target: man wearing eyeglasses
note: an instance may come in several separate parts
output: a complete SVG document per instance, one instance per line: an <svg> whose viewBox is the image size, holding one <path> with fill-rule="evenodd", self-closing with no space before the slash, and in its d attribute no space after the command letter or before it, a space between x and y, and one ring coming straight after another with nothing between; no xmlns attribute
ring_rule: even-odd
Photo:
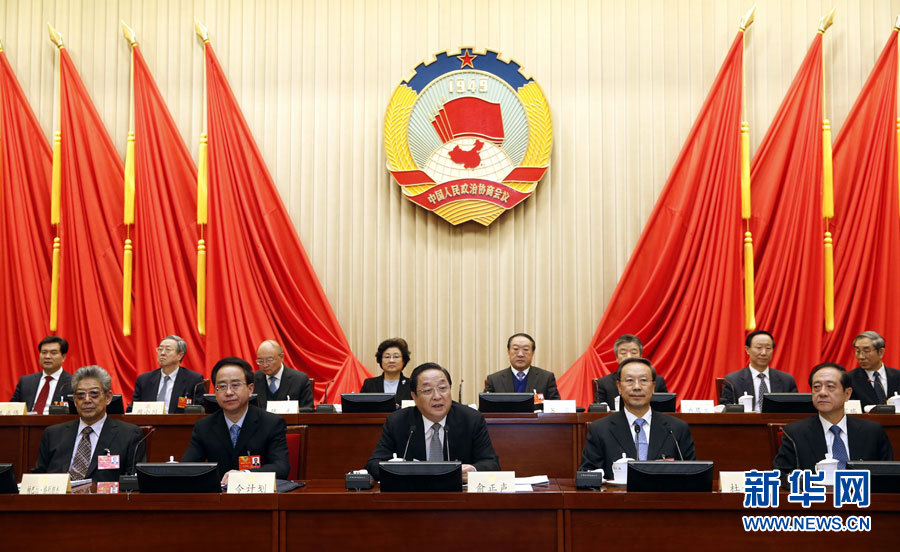
<svg viewBox="0 0 900 552"><path fill-rule="evenodd" d="M874 331L866 331L855 337L853 344L856 358L859 366L849 373L852 389L851 399L858 399L863 407L870 405L881 405L886 403L886 399L900 392L900 370L884 366L883 359L885 348L885 339Z"/></svg>
<svg viewBox="0 0 900 552"><path fill-rule="evenodd" d="M205 386L201 386L203 375L179 365L187 352L187 344L181 337L170 335L161 340L156 351L159 368L140 375L136 381L131 403L127 408L130 413L135 401L160 401L165 403L167 413L183 413L186 404L197 403L205 391Z"/></svg>
<svg viewBox="0 0 900 552"><path fill-rule="evenodd" d="M603 468L605 478L612 479L612 464L624 455L634 460L656 460L661 459L696 460L693 440L688 424L676 418L651 410L650 404L657 372L648 360L641 358L629 358L620 363L617 372L617 383L623 409L591 423L583 452L580 470L591 470Z"/></svg>
<svg viewBox="0 0 900 552"><path fill-rule="evenodd" d="M143 434L139 427L107 416L106 407L112 401L111 377L104 369L97 366L85 366L77 370L71 379L74 388L73 399L80 419L47 427L42 434L37 462L31 473L69 473L73 480L118 481L119 475L127 473L137 462L146 460L142 440Z"/></svg>
<svg viewBox="0 0 900 552"><path fill-rule="evenodd" d="M216 399L221 408L218 412L196 420L189 445L182 458L183 462L217 462L223 485L227 485L229 474L236 470L275 472L277 478L286 479L290 468L286 434L286 423L281 417L249 404L250 396L254 389L253 374L249 363L242 359L234 357L226 357L216 363L212 371L212 377L215 387Z"/></svg>
<svg viewBox="0 0 900 552"><path fill-rule="evenodd" d="M253 377L259 406L265 410L267 401L274 400L298 400L300 409L311 412L314 406L313 401L313 395L308 375L301 371L285 366L283 362L284 354L282 347L275 340L265 340L258 346L256 364L260 367Z"/></svg>
<svg viewBox="0 0 900 552"><path fill-rule="evenodd" d="M451 378L448 371L436 363L425 363L415 368L410 377L410 389L415 406L399 410L388 416L383 427L382 435L366 465L367 470L375 479L379 479L379 462L395 457L405 460L436 461L462 461L463 481L467 481L467 473L474 471L500 471L498 458L494 451L483 415L470 407L453 402L451 394Z"/></svg>
<svg viewBox="0 0 900 552"><path fill-rule="evenodd" d="M745 340L745 351L749 358L749 365L742 369L725 375L726 382L722 390L721 404L736 404L737 400L745 393L754 397L753 405L756 412L761 412L763 395L770 392L785 392L794 393L798 391L794 377L788 373L769 367L774 352L775 344L773 336L768 331L759 330L749 333Z"/></svg>

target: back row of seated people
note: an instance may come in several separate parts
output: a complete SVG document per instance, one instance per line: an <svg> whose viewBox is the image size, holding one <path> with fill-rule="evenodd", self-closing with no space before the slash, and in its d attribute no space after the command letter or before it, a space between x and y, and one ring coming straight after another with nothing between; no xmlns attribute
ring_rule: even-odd
<svg viewBox="0 0 900 552"><path fill-rule="evenodd" d="M187 351L187 343L179 336L169 335L162 339L156 351L159 368L138 376L128 408L129 413L135 401L163 401L168 413L183 413L187 404L199 402L208 387L202 375L180 365ZM770 392L798 392L793 375L770 367L776 342L769 332L759 330L750 333L745 339L745 351L749 359L748 367L726 374L720 403L731 404L745 394L753 396L753 409L760 412L763 394ZM62 368L69 345L62 337L48 336L39 345L41 371L21 377L10 400L14 402L25 402L29 411L47 415L51 404L63 401L72 392L71 375ZM259 406L265 408L269 400L297 400L302 411L311 411L314 405L311 381L307 374L284 365L284 351L277 341L267 340L258 345L256 362L259 368L253 378ZM900 392L900 370L884 366L885 339L875 332L865 331L852 340L858 367L849 373L853 399L859 399L862 405L885 404L887 398ZM535 340L526 333L516 333L506 341L510 367L486 376L484 392L536 392L549 400L560 399L554 373L531 365L536 347ZM412 357L407 342L400 337L382 341L375 356L383 374L365 380L359 392L393 393L398 404L412 399L409 380L402 372ZM637 336L625 333L614 342L614 352L617 364L628 358L643 358L643 344ZM594 402L604 402L613 410L619 393L614 372L595 381ZM657 374L654 385L654 392L667 392L665 379Z"/></svg>

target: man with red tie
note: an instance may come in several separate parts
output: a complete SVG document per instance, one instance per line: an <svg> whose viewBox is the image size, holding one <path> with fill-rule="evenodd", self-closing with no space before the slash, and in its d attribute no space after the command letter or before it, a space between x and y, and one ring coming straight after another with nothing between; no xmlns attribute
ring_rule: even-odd
<svg viewBox="0 0 900 552"><path fill-rule="evenodd" d="M72 393L71 382L71 375L61 368L69 348L66 340L57 336L48 336L39 342L39 361L43 371L21 377L9 402L25 402L28 410L37 414L47 414L51 404L65 400L65 396Z"/></svg>

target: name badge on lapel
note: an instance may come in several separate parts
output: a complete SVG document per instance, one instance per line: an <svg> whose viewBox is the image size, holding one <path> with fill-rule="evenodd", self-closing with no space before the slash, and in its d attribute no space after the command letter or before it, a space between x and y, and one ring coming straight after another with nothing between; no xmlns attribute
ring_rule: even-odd
<svg viewBox="0 0 900 552"><path fill-rule="evenodd" d="M239 470L244 470L257 469L261 467L261 459L260 455L251 455L247 456L239 456Z"/></svg>
<svg viewBox="0 0 900 552"><path fill-rule="evenodd" d="M98 465L98 470L104 470L113 469L117 470L120 469L120 455L116 454L117 455L106 454L108 455L101 455L97 457Z"/></svg>
<svg viewBox="0 0 900 552"><path fill-rule="evenodd" d="M191 405L192 403L192 399L188 397L184 396L179 396L178 401L177 408L182 409L184 409L187 405Z"/></svg>

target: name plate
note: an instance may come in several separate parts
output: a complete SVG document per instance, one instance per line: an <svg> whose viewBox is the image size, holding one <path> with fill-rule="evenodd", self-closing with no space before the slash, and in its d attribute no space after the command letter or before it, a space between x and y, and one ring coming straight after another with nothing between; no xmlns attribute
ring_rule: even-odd
<svg viewBox="0 0 900 552"><path fill-rule="evenodd" d="M276 492L275 472L233 472L228 476L227 494L249 494L272 493Z"/></svg>
<svg viewBox="0 0 900 552"><path fill-rule="evenodd" d="M745 472L721 471L719 474L719 481L720 491L723 493L745 493Z"/></svg>
<svg viewBox="0 0 900 552"><path fill-rule="evenodd" d="M295 414L299 413L299 400L285 400L283 401L267 401L266 406L267 411L274 414Z"/></svg>
<svg viewBox="0 0 900 552"><path fill-rule="evenodd" d="M713 400L681 400L681 413L715 413L715 405Z"/></svg>
<svg viewBox="0 0 900 552"><path fill-rule="evenodd" d="M853 400L847 400L844 404L844 409L846 414L862 414L863 412L861 405L861 402L858 398Z"/></svg>
<svg viewBox="0 0 900 552"><path fill-rule="evenodd" d="M576 400L543 400L543 413L576 413Z"/></svg>
<svg viewBox="0 0 900 552"><path fill-rule="evenodd" d="M158 415L167 413L164 401L137 401L133 403L131 414L138 415Z"/></svg>
<svg viewBox="0 0 900 552"><path fill-rule="evenodd" d="M20 490L20 494L64 494L71 492L70 477L67 472L62 474L23 474L22 482Z"/></svg>
<svg viewBox="0 0 900 552"><path fill-rule="evenodd" d="M468 485L467 490L471 493L515 493L515 471L476 472L468 472Z"/></svg>
<svg viewBox="0 0 900 552"><path fill-rule="evenodd" d="M413 400L402 400L401 403L401 408L414 407L415 405L415 401Z"/></svg>
<svg viewBox="0 0 900 552"><path fill-rule="evenodd" d="M26 403L22 402L0 402L0 415L10 416L19 415L27 415L27 408Z"/></svg>

